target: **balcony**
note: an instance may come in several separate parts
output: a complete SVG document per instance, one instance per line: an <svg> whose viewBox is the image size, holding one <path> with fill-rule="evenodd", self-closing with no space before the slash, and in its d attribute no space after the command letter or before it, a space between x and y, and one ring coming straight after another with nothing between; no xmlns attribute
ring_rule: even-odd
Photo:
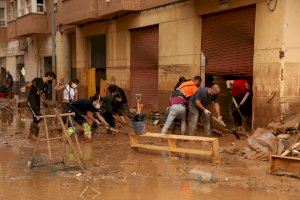
<svg viewBox="0 0 300 200"><path fill-rule="evenodd" d="M24 36L32 34L37 34L50 33L50 26L48 18L49 17L45 14L35 13L32 13L19 17L15 20L8 22L7 27L7 35L9 39L15 38L17 37Z"/></svg>
<svg viewBox="0 0 300 200"><path fill-rule="evenodd" d="M7 40L7 28L5 27L0 26L0 42L6 42Z"/></svg>
<svg viewBox="0 0 300 200"><path fill-rule="evenodd" d="M141 4L140 6L142 10L147 9L153 8L156 7L163 6L174 3L183 1L181 0L141 0Z"/></svg>
<svg viewBox="0 0 300 200"><path fill-rule="evenodd" d="M145 10L145 9L149 9L170 4L182 1L183 0L98 0L98 17L103 18L108 18L113 16L117 14L121 15L129 12Z"/></svg>
<svg viewBox="0 0 300 200"><path fill-rule="evenodd" d="M116 14L124 14L128 12L137 11L139 11L141 8L141 1L143 0L117 0L119 1L111 0L98 0L98 16L101 18L105 18L110 17Z"/></svg>
<svg viewBox="0 0 300 200"><path fill-rule="evenodd" d="M58 9L56 13L56 20L57 24L70 24L68 25L80 24L88 22L97 19L97 0L59 0L58 3Z"/></svg>

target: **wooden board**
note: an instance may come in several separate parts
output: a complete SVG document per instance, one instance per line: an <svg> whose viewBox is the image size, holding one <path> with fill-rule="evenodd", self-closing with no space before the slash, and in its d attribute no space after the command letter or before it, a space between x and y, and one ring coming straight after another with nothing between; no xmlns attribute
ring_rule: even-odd
<svg viewBox="0 0 300 200"><path fill-rule="evenodd" d="M219 164L220 162L219 147L219 143L217 138L211 138L194 136L178 135L167 134L155 133L147 133L142 135L138 135L130 133L129 136L131 144L131 147L134 149L141 148L158 151L165 151L169 152L171 156L176 156L176 153L183 153L199 155L211 156L212 162L215 164ZM211 149L209 150L187 149L189 148L178 148L176 142L178 140L203 141L207 142L211 142ZM168 146L160 146L156 145L140 144L138 142L138 138L140 137L144 137L160 138L167 139L168 143Z"/></svg>
<svg viewBox="0 0 300 200"><path fill-rule="evenodd" d="M95 68L91 68L89 69L88 70L87 82L88 90L88 97L95 95L96 91L96 70Z"/></svg>
<svg viewBox="0 0 300 200"><path fill-rule="evenodd" d="M270 168L271 172L279 171L294 172L300 173L300 158L284 156L271 155L270 158Z"/></svg>
<svg viewBox="0 0 300 200"><path fill-rule="evenodd" d="M101 79L100 84L100 89L99 93L100 91L100 96L102 97L106 96L107 82L106 80Z"/></svg>
<svg viewBox="0 0 300 200"><path fill-rule="evenodd" d="M185 153L189 154L202 155L211 156L212 154L212 152L211 151L201 150L192 149L180 148L171 148L173 149L169 149L169 151L179 153Z"/></svg>
<svg viewBox="0 0 300 200"><path fill-rule="evenodd" d="M137 144L133 146L133 148L135 147L148 149L151 150L165 151L169 151L169 148L165 146L150 145L146 144Z"/></svg>
<svg viewBox="0 0 300 200"><path fill-rule="evenodd" d="M183 140L200 141L211 142L215 140L217 140L217 138L204 137L196 136L179 135L169 134L153 133L148 132L146 133L138 136L145 137L150 137L159 138L172 139Z"/></svg>

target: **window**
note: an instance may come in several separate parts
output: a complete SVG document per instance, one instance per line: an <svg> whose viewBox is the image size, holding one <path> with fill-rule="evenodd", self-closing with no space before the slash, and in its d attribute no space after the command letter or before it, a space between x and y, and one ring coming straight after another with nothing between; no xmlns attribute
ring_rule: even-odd
<svg viewBox="0 0 300 200"><path fill-rule="evenodd" d="M26 0L25 3L26 3L25 10L25 14L27 14L31 13L31 5L30 0Z"/></svg>
<svg viewBox="0 0 300 200"><path fill-rule="evenodd" d="M46 12L45 11L45 9L44 0L37 0L37 12L42 13Z"/></svg>
<svg viewBox="0 0 300 200"><path fill-rule="evenodd" d="M57 0L54 0L54 11L57 11L58 5Z"/></svg>
<svg viewBox="0 0 300 200"><path fill-rule="evenodd" d="M15 1L11 0L9 6L9 20L14 20L14 2Z"/></svg>
<svg viewBox="0 0 300 200"><path fill-rule="evenodd" d="M6 26L5 17L5 8L0 8L0 26Z"/></svg>
<svg viewBox="0 0 300 200"><path fill-rule="evenodd" d="M24 10L25 11L23 3L23 0L18 0L17 3L18 13L18 17L20 17L24 15L25 14Z"/></svg>

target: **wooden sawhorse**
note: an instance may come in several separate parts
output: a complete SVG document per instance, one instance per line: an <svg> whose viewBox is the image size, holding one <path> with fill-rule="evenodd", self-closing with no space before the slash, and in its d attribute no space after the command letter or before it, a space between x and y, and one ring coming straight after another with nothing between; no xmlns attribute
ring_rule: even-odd
<svg viewBox="0 0 300 200"><path fill-rule="evenodd" d="M183 153L201 155L211 156L212 162L215 164L220 164L219 145L219 143L218 138L202 137L197 136L177 135L172 134L150 133L146 133L141 135L137 135L133 133L132 132L129 136L131 144L131 148L135 149L139 148L150 149L148 150L166 151L170 153L170 155L176 155L176 153ZM211 149L209 150L187 149L189 148L179 148L176 144L177 140L199 141L203 142L207 142L211 143ZM157 138L166 139L168 142L168 146L160 146L156 145L142 144L138 143L138 137L143 138Z"/></svg>
<svg viewBox="0 0 300 200"><path fill-rule="evenodd" d="M75 128L71 117L75 115L75 113L70 113L58 114L57 109L55 109L55 115L50 115L36 116L37 119L41 119L43 121L41 122L45 129L45 134L46 138L41 138L43 133L41 128L40 127L39 133L33 155L32 160L30 164L30 168L38 167L41 166L50 165L50 166L54 164L61 163L65 164L66 145L69 144L71 150L75 157L77 163L82 172L84 172L86 168L84 164L82 151L78 141L77 134L75 133L73 134L75 138L76 144L76 146L74 145L70 135L67 133L67 129L62 119L62 117L67 117L69 122L73 128ZM54 162L53 157L52 159L52 154L50 141L54 141L52 140L63 140L63 146L64 144L63 153L63 159L60 161ZM43 141L47 142L49 158L49 162L40 164L35 164L35 159L39 147L39 143ZM50 138L48 128L47 119L58 120L58 124L56 124L62 128L62 136L60 137Z"/></svg>

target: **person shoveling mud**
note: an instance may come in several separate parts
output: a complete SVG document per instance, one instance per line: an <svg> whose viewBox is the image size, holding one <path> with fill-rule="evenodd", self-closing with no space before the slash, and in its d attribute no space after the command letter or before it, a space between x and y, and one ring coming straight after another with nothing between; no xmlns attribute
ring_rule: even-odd
<svg viewBox="0 0 300 200"><path fill-rule="evenodd" d="M211 134L210 127L210 123L211 113L207 108L207 106L211 103L213 103L218 117L218 122L222 124L225 124L220 113L220 107L217 101L218 94L220 93L220 87L218 84L214 84L211 88L207 88L205 87L200 88L196 94L191 97L189 104L189 133L190 135L194 135L198 122L199 114L203 120L204 126L204 132L206 136L210 136Z"/></svg>

